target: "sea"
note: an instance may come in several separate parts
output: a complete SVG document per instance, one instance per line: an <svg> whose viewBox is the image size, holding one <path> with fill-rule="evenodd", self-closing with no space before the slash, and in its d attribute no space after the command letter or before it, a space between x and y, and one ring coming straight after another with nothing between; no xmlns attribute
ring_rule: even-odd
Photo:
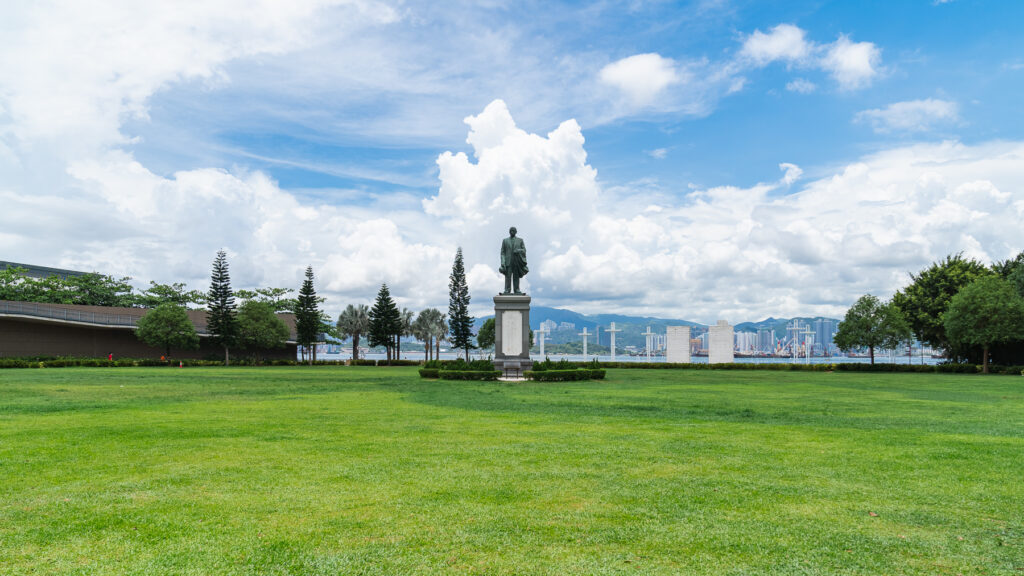
<svg viewBox="0 0 1024 576"><path fill-rule="evenodd" d="M769 357L736 357L734 363L780 364L784 363L809 364L856 363L870 363L870 358L858 356L829 356L831 357L791 358ZM924 365L935 365L945 362L945 358L935 358L917 355L909 357L905 355L876 354L875 363L890 363ZM611 357L607 355L556 355L546 355L553 361L564 359L571 362L588 362L596 359L600 362L611 362ZM666 356L638 356L616 355L615 362L643 362L662 363L666 362ZM317 353L317 360L334 360L343 361L351 358L351 354L331 354ZM453 351L443 352L439 355L442 360L453 360L465 355ZM424 360L423 352L417 353L402 353L401 358L405 360ZM360 359L386 360L385 353L361 354ZM691 363L708 364L708 357L691 357ZM471 359L488 359L488 354L470 354ZM530 357L535 361L543 361L545 357L535 354Z"/></svg>

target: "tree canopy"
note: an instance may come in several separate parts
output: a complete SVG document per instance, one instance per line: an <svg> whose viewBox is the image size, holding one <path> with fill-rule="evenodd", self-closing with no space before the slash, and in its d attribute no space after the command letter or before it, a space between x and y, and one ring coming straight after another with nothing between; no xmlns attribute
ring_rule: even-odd
<svg viewBox="0 0 1024 576"><path fill-rule="evenodd" d="M834 339L835 344L842 350L846 351L861 347L869 349L872 364L874 364L874 352L876 348L894 349L910 337L910 329L898 308L893 303L882 303L874 296L868 294L861 297L847 312L843 320L839 324Z"/></svg>
<svg viewBox="0 0 1024 576"><path fill-rule="evenodd" d="M401 314L395 303L391 297L390 292L386 284L382 284L374 304L369 314L369 329L368 338L370 346L384 346L386 350L386 355L388 362L393 358L395 335L401 331Z"/></svg>
<svg viewBox="0 0 1024 576"><path fill-rule="evenodd" d="M299 291L294 310L296 322L297 343L305 348L312 348L309 358L311 365L315 358L315 345L322 330L321 313L319 309L319 303L314 286L314 277L312 267L308 266L305 272L305 278Z"/></svg>
<svg viewBox="0 0 1024 576"><path fill-rule="evenodd" d="M207 328L214 343L224 348L225 356L225 365L229 365L229 349L237 344L239 334L234 297L231 287L226 252L222 250L217 252L211 275L211 285L206 297L207 307Z"/></svg>
<svg viewBox="0 0 1024 576"><path fill-rule="evenodd" d="M336 335L342 339L352 337L352 360L358 360L358 348L361 335L367 334L370 328L369 307L365 304L355 305L349 304L344 311L340 314L337 322Z"/></svg>
<svg viewBox="0 0 1024 576"><path fill-rule="evenodd" d="M469 351L475 347L472 341L473 337L472 330L474 318L469 314L470 295L466 279L462 251L460 246L457 251L450 276L449 289L449 329L451 336L450 340L454 348L464 350L467 362L469 359Z"/></svg>
<svg viewBox="0 0 1024 576"><path fill-rule="evenodd" d="M493 348L495 343L495 318L490 318L485 320L477 334L477 344L481 350Z"/></svg>
<svg viewBox="0 0 1024 576"><path fill-rule="evenodd" d="M242 304L238 310L238 319L240 342L243 347L252 351L263 349L283 348L289 336L289 330L286 324L277 315L271 303L250 300Z"/></svg>
<svg viewBox="0 0 1024 576"><path fill-rule="evenodd" d="M952 298L958 291L978 277L993 273L978 261L966 258L961 254L955 254L933 264L916 275L911 275L912 283L894 295L893 302L900 309L917 338L933 347L951 351L942 318Z"/></svg>
<svg viewBox="0 0 1024 576"><path fill-rule="evenodd" d="M1024 301L1010 282L997 276L981 276L966 286L953 296L943 317L943 321L948 339L954 345L962 348L975 346L983 348L982 357L983 372L988 372L989 352L993 346L1013 341L1024 339Z"/></svg>
<svg viewBox="0 0 1024 576"><path fill-rule="evenodd" d="M199 337L184 307L177 303L164 303L149 311L137 321L136 336L143 342L152 347L163 349L168 358L171 354L171 348L190 349L197 349L199 345Z"/></svg>

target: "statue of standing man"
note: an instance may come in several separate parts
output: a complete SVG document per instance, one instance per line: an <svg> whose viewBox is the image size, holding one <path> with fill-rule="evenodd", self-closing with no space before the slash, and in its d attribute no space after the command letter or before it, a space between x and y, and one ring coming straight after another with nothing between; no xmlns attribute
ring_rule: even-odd
<svg viewBox="0 0 1024 576"><path fill-rule="evenodd" d="M516 236L517 230L514 226L509 229L510 236L502 241L500 267L498 271L504 275L505 283L503 294L523 294L520 290L520 278L528 273L525 245L523 239Z"/></svg>

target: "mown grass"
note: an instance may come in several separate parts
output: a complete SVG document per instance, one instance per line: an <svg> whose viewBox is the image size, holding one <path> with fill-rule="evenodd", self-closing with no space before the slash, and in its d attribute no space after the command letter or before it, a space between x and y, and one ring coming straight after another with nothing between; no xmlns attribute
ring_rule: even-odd
<svg viewBox="0 0 1024 576"><path fill-rule="evenodd" d="M167 368L10 370L0 372L0 574L17 574L1024 574L1024 378L903 374L609 370L607 381L521 384L422 381L411 368Z"/></svg>

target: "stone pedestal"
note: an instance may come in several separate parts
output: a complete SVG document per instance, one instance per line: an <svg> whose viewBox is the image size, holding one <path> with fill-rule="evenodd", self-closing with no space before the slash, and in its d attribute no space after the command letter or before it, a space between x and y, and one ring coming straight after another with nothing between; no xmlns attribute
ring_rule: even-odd
<svg viewBox="0 0 1024 576"><path fill-rule="evenodd" d="M494 297L495 311L495 348L494 361L495 369L504 372L521 372L532 368L532 361L529 354L529 334L530 328L529 315L531 298L527 295L498 295Z"/></svg>
<svg viewBox="0 0 1024 576"><path fill-rule="evenodd" d="M667 326L667 344L666 361L669 363L688 363L691 361L690 356L690 326Z"/></svg>
<svg viewBox="0 0 1024 576"><path fill-rule="evenodd" d="M734 362L734 332L733 327L724 320L719 320L717 324L709 327L709 364L730 363Z"/></svg>

